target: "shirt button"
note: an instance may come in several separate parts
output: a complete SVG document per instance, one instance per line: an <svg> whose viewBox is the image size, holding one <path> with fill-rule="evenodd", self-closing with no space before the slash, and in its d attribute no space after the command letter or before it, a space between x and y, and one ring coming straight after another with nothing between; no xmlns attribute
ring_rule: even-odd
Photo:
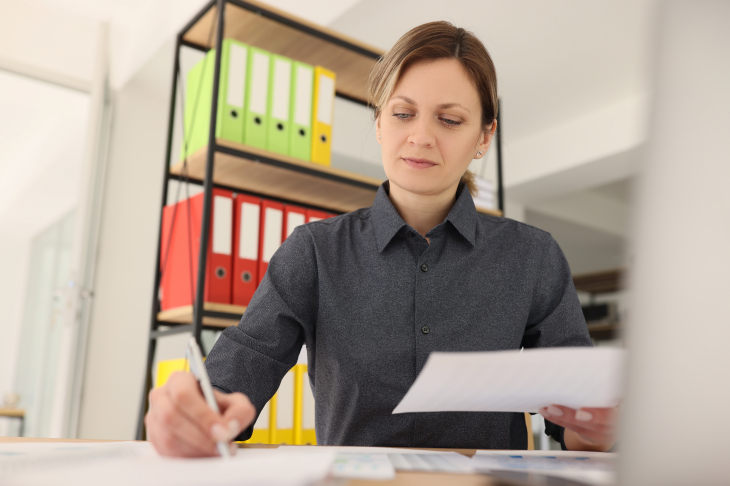
<svg viewBox="0 0 730 486"><path fill-rule="evenodd" d="M421 330L423 334L429 334L430 330L431 329L427 326L423 326Z"/></svg>
<svg viewBox="0 0 730 486"><path fill-rule="evenodd" d="M422 263L421 269L423 272L427 272L428 270L428 265L424 263L423 265Z"/></svg>

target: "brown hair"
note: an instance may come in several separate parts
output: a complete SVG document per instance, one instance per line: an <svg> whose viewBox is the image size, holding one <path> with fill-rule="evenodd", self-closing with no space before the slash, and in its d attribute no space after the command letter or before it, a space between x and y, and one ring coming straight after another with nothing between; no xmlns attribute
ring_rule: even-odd
<svg viewBox="0 0 730 486"><path fill-rule="evenodd" d="M457 59L470 77L480 97L482 112L481 122L485 128L496 120L498 105L496 71L490 55L479 39L472 33L462 28L458 28L446 21L437 21L424 24L414 28L401 37L391 49L371 69L368 82L368 101L373 110L374 118L378 118L384 106L389 99L398 80L408 67L419 61L449 58ZM461 178L473 196L478 193L474 174L468 169Z"/></svg>

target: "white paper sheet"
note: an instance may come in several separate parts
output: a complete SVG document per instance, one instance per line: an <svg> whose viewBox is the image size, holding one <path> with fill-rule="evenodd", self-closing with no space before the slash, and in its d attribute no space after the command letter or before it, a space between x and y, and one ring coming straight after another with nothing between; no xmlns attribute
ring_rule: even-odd
<svg viewBox="0 0 730 486"><path fill-rule="evenodd" d="M479 472L492 473L496 471L507 471L558 477L596 486L606 486L615 484L618 461L618 455L613 453L580 452L568 451L478 451L471 460L475 470Z"/></svg>
<svg viewBox="0 0 730 486"><path fill-rule="evenodd" d="M519 351L456 353L432 353L414 383L393 413L450 411L476 411L537 412L540 407L557 404L574 408L587 407L611 407L619 404L622 389L621 382L624 350L613 348L570 347L566 348L544 348Z"/></svg>
<svg viewBox="0 0 730 486"><path fill-rule="evenodd" d="M54 445L38 443L2 444L0 459L0 483L4 486L31 486L52 484L82 486L159 486L238 485L305 486L321 480L329 474L335 455L329 451L277 449L241 449L236 456L229 460L217 458L195 459L177 459L163 458L156 454L149 443L137 442L122 443L83 445L73 444L69 447L58 448Z"/></svg>

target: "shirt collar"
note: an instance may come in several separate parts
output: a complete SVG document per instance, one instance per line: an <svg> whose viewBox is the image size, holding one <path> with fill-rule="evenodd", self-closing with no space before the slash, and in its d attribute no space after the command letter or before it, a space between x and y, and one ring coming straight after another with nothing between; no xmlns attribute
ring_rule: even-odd
<svg viewBox="0 0 730 486"><path fill-rule="evenodd" d="M378 251L382 252L395 235L405 226L407 226L391 202L388 194L389 190L389 181L385 181L377 191L371 212ZM457 190L457 200L448 214L445 221L450 221L454 227L471 245L475 246L477 214L471 195L464 184L460 184Z"/></svg>

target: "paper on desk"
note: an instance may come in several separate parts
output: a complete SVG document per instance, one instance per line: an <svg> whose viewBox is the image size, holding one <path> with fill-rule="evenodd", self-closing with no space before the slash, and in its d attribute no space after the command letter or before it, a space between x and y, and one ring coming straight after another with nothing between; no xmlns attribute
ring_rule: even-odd
<svg viewBox="0 0 730 486"><path fill-rule="evenodd" d="M414 383L392 413L454 411L473 411L538 412L540 407L557 404L574 408L587 407L612 407L619 403L621 396L621 381L624 350L613 348L570 347L566 348L545 348L517 351L454 353L432 353Z"/></svg>
<svg viewBox="0 0 730 486"><path fill-rule="evenodd" d="M473 472L470 458L453 451L443 451L389 447L339 446L289 446L283 445L282 448L295 448L299 450L304 450L311 448L322 451L329 451L336 454L335 465L342 454L351 456L364 455L379 455L386 456L396 471L443 472L464 474ZM367 477L370 479L378 479L377 475L384 471L378 471ZM340 477L364 477L362 476L347 476L347 471L336 474Z"/></svg>
<svg viewBox="0 0 730 486"><path fill-rule="evenodd" d="M566 451L478 451L471 460L475 470L479 472L492 473L499 471L537 473L546 476L558 477L575 481L594 486L608 486L616 483L618 455L613 453L582 452ZM519 477L512 476L516 481Z"/></svg>
<svg viewBox="0 0 730 486"><path fill-rule="evenodd" d="M4 486L29 486L55 484L72 484L76 486L129 486L155 486L242 485L305 486L319 481L328 476L334 457L332 452L283 450L279 449L243 449L229 461L218 458L194 459L176 459L164 458L156 454L149 443L129 442L76 447L59 450L45 444L22 443L4 449L6 456L0 458L0 483Z"/></svg>

